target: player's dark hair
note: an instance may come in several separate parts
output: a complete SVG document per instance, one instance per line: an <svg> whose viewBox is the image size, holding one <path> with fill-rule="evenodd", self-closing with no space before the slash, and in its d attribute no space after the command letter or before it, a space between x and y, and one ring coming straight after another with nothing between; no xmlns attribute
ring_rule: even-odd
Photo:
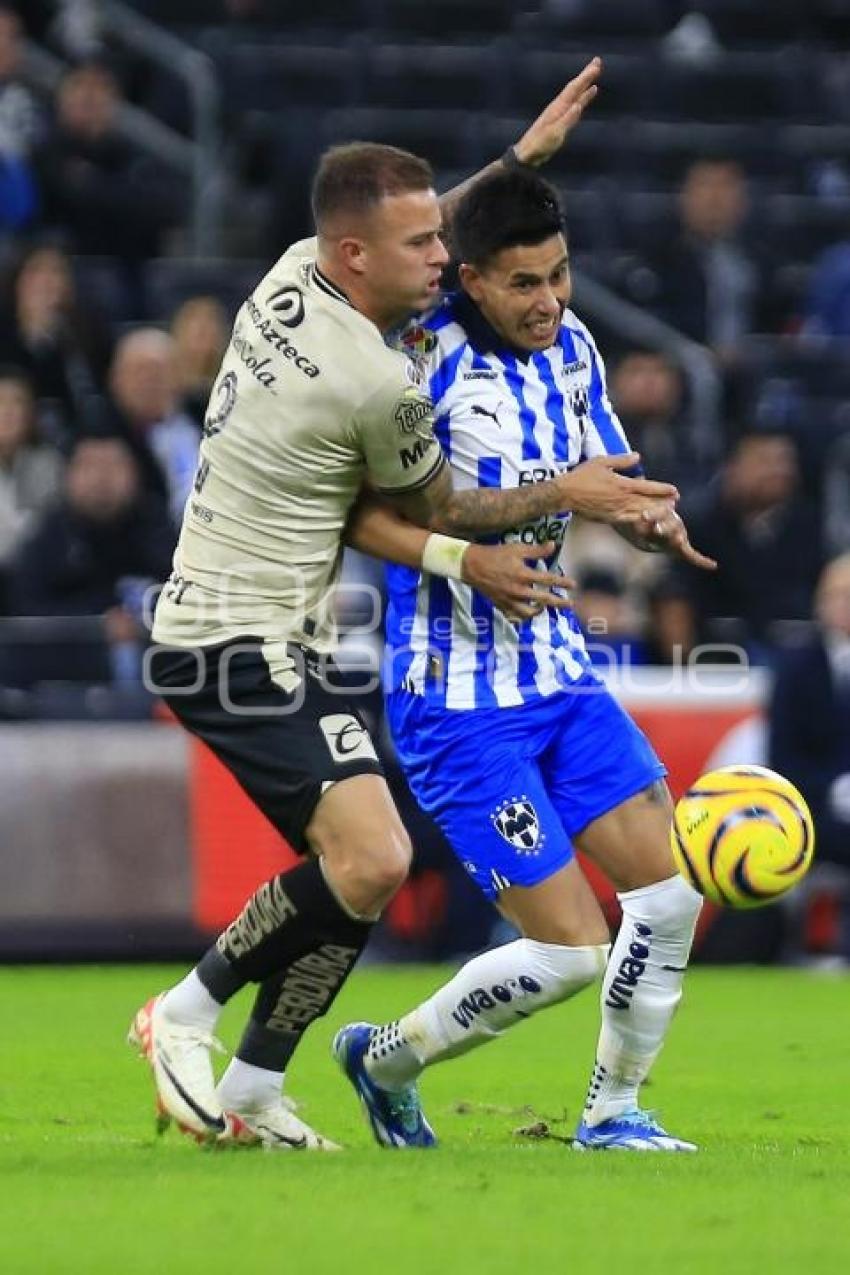
<svg viewBox="0 0 850 1275"><path fill-rule="evenodd" d="M368 212L387 196L430 189L434 183L433 172L428 162L411 153L392 146L363 142L353 142L329 148L322 156L313 182L311 201L315 225L320 232L337 214L360 215Z"/></svg>
<svg viewBox="0 0 850 1275"><path fill-rule="evenodd" d="M454 255L458 261L482 267L502 250L518 245L536 245L553 236L564 232L564 220L557 193L547 181L532 171L511 170L493 174L476 182L459 202L453 216L451 233Z"/></svg>

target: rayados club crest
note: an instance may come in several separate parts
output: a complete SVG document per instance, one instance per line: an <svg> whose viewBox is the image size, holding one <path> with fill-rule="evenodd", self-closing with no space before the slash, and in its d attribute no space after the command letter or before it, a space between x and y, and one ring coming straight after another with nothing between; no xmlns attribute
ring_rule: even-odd
<svg viewBox="0 0 850 1275"><path fill-rule="evenodd" d="M545 841L545 835L541 829L538 816L534 806L525 794L505 800L491 816L491 820L499 834L521 854L529 855L538 854Z"/></svg>

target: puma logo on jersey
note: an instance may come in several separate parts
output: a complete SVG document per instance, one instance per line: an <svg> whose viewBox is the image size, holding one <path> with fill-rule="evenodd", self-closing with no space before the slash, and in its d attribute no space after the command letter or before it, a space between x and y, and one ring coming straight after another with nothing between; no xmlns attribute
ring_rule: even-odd
<svg viewBox="0 0 850 1275"><path fill-rule="evenodd" d="M473 404L471 408L472 414L477 416L486 417L492 419L499 428L501 428L501 423L498 418L498 409L495 411L491 411L478 404Z"/></svg>

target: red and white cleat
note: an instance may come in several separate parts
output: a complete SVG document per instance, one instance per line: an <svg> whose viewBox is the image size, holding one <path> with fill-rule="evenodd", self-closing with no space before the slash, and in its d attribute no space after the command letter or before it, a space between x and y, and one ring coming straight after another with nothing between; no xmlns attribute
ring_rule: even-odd
<svg viewBox="0 0 850 1275"><path fill-rule="evenodd" d="M157 1130L163 1133L173 1119L181 1131L203 1142L214 1141L227 1131L227 1123L216 1093L211 1060L211 1050L225 1051L219 1042L196 1026L178 1023L164 1013L161 995L152 998L136 1013L129 1030L128 1041L151 1066L156 1090Z"/></svg>
<svg viewBox="0 0 850 1275"><path fill-rule="evenodd" d="M279 1102L269 1107L236 1113L229 1111L225 1113L228 1129L218 1139L219 1145L261 1145L265 1150L282 1151L338 1151L343 1148L315 1131L295 1114L293 1101L283 1096Z"/></svg>

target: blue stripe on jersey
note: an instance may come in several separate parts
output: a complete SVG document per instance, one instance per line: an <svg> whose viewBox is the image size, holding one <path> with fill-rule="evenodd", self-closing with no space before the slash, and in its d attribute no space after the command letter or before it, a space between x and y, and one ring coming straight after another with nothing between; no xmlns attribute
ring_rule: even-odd
<svg viewBox="0 0 850 1275"><path fill-rule="evenodd" d="M478 461L478 486L482 488L501 488L502 464L502 458L497 455L480 457Z"/></svg>
<svg viewBox="0 0 850 1275"><path fill-rule="evenodd" d="M554 652L564 644L565 640L561 632L559 623L560 615L554 608L549 608L547 613L549 621L551 654L549 658L554 669L556 678L560 683L564 685L564 670L559 660L555 658Z"/></svg>
<svg viewBox="0 0 850 1275"><path fill-rule="evenodd" d="M451 462L451 446L450 413L446 412L437 417L434 422L434 433L442 449L447 461Z"/></svg>
<svg viewBox="0 0 850 1275"><path fill-rule="evenodd" d="M440 685L441 696L444 698L449 659L452 643L453 617L453 601L448 582L444 577L430 576L429 582L428 629L428 667L425 678L426 686L436 680ZM439 667L436 671L434 666L435 660L439 660Z"/></svg>
<svg viewBox="0 0 850 1275"><path fill-rule="evenodd" d="M411 629L415 615L418 586L421 577L419 570L396 564L387 563L384 568L388 599L385 621L385 643L382 675L385 686L395 687L400 685L406 676L415 657L411 644Z"/></svg>
<svg viewBox="0 0 850 1275"><path fill-rule="evenodd" d="M610 455L622 454L628 451L628 446L618 430L610 413L604 405L604 388L597 355L593 348L580 333L576 333L586 344L590 358L591 368L590 400L589 404L592 423L598 434L606 453Z"/></svg>
<svg viewBox="0 0 850 1275"><path fill-rule="evenodd" d="M546 353L538 352L533 355L533 362L547 391L545 408L547 416L554 426L553 443L553 456L556 461L567 462L569 458L569 442L568 429L564 410L565 400L555 381L553 367Z"/></svg>
<svg viewBox="0 0 850 1275"><path fill-rule="evenodd" d="M462 344L443 360L431 377L429 382L430 396L434 404L436 405L456 379L461 360L467 348L466 342Z"/></svg>
<svg viewBox="0 0 850 1275"><path fill-rule="evenodd" d="M517 687L525 701L538 695L535 676L538 666L538 661L534 651L534 635L531 621L527 620L517 624L518 646Z"/></svg>
<svg viewBox="0 0 850 1275"><path fill-rule="evenodd" d="M540 445L535 435L535 415L526 403L523 386L523 377L518 367L516 357L504 351L499 356L505 368L505 380L518 405L522 435L522 460L540 459L542 454Z"/></svg>
<svg viewBox="0 0 850 1275"><path fill-rule="evenodd" d="M455 320L452 306L444 302L423 321L423 325L427 330L436 332L447 326Z"/></svg>
<svg viewBox="0 0 850 1275"><path fill-rule="evenodd" d="M489 658L495 647L494 620L494 606L489 600L477 592L473 592L471 610L476 629L476 644L474 678L475 707L497 707L497 700L492 684L496 664ZM478 461L478 488L502 488L502 458L498 456L481 456Z"/></svg>

